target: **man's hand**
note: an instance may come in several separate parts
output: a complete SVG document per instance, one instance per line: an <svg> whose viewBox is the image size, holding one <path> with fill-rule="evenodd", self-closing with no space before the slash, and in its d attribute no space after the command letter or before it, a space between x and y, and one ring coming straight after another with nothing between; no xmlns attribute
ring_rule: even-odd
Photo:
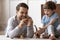
<svg viewBox="0 0 60 40"><path fill-rule="evenodd" d="M33 24L33 22L31 18L30 19L29 17L27 26L32 26Z"/></svg>
<svg viewBox="0 0 60 40"><path fill-rule="evenodd" d="M24 19L22 19L19 24L18 27L22 28L23 26L23 25L27 24L28 19L26 18Z"/></svg>
<svg viewBox="0 0 60 40"><path fill-rule="evenodd" d="M18 25L21 29L23 25L32 26L33 24L33 22L31 18L29 17L22 19L19 24L20 25Z"/></svg>

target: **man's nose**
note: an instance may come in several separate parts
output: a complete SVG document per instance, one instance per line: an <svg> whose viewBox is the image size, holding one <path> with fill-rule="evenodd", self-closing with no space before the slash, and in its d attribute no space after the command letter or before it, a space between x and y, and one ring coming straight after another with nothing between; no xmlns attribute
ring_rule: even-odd
<svg viewBox="0 0 60 40"><path fill-rule="evenodd" d="M23 16L26 16L26 14L23 14Z"/></svg>

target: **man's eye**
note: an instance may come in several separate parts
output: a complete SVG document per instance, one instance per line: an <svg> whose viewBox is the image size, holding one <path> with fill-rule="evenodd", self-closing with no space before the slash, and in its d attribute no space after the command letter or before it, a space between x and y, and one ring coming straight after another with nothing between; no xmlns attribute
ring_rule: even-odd
<svg viewBox="0 0 60 40"><path fill-rule="evenodd" d="M27 14L27 13L28 12L24 13Z"/></svg>

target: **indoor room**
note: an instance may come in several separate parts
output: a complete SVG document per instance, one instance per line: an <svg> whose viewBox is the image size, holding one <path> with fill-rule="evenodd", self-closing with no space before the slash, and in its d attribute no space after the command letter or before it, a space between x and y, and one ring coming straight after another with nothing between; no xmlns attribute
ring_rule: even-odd
<svg viewBox="0 0 60 40"><path fill-rule="evenodd" d="M5 37L6 30L8 23L9 18L14 17L12 16L16 16L16 7L19 3L23 3L27 4L29 8L28 13L28 15L32 18L33 22L33 31L35 32L40 29L38 28L41 27L42 29L43 23L42 25L41 20L44 15L43 5L47 2L50 1L54 1L52 2L56 3L56 11L59 17L58 21L59 21L60 24L60 0L0 0L0 37L1 39L0 40L22 40L20 38L16 39L18 38L14 39L12 39ZM40 38L42 39L38 38L36 39L36 36L35 36L30 40L37 40L37 39L40 40L49 40L51 39L46 39ZM29 40L28 38L26 39L21 38L24 40ZM57 40L60 40L58 37ZM13 35L12 34L12 36L13 36Z"/></svg>

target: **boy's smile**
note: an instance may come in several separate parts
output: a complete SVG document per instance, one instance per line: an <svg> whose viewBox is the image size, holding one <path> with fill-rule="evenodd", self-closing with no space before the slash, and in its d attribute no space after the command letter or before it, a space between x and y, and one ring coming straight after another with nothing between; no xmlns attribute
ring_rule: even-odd
<svg viewBox="0 0 60 40"><path fill-rule="evenodd" d="M49 18L51 16L54 11L50 9L44 9L45 16L46 14Z"/></svg>

